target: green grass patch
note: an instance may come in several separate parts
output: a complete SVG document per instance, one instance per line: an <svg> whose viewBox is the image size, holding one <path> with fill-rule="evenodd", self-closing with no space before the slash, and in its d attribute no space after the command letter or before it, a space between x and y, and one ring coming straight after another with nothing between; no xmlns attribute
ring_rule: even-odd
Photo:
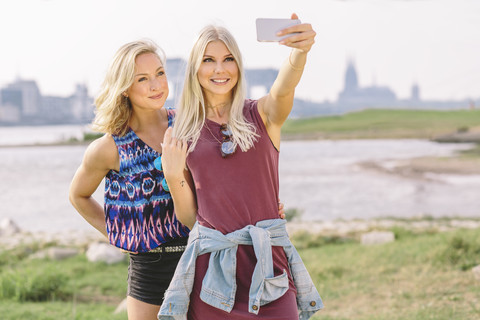
<svg viewBox="0 0 480 320"><path fill-rule="evenodd" d="M1 318L6 320L23 319L126 319L126 313L114 316L113 312L117 306L126 296L127 262L111 265L89 262L83 254L68 259L57 261L46 259L30 259L29 255L35 252L36 248L26 247L20 247L16 249L0 252L0 310Z"/></svg>
<svg viewBox="0 0 480 320"><path fill-rule="evenodd" d="M83 141L92 141L101 137L105 134L103 133L91 132L87 132L83 134Z"/></svg>
<svg viewBox="0 0 480 320"><path fill-rule="evenodd" d="M472 127L478 127L480 123L480 110L461 110L449 111L427 110L407 110L385 109L370 109L358 112L354 112L339 116L311 117L313 118L291 119L287 120L282 129L283 136L296 135L304 135L315 134L319 137L330 138L423 138L429 139L438 135L461 131L467 131Z"/></svg>
<svg viewBox="0 0 480 320"><path fill-rule="evenodd" d="M324 301L325 308L312 319L396 320L413 319L454 319L471 320L480 318L480 282L474 279L471 267L480 263L480 229L465 229L449 232L432 232L420 233L397 227L390 229L396 234L396 241L382 245L362 246L355 237L347 238L333 237L304 233L292 235L292 239L308 269L313 280ZM125 298L127 267L127 262L114 265L88 262L83 255L59 261L29 259L25 248L0 253L0 260L3 264L0 269L0 282L17 281L16 285L0 285L10 289L4 290L0 299L0 313L5 320L22 319L127 319L126 313L114 315L115 307ZM29 294L21 295L17 291Z"/></svg>
<svg viewBox="0 0 480 320"><path fill-rule="evenodd" d="M301 249L300 253L325 303L325 309L316 314L314 319L353 319L357 320L386 319L390 320L411 319L480 319L480 282L475 282L470 267L462 269L462 258L452 263L450 251L454 251L453 258L466 253L468 265L480 264L480 254L476 251L477 241L480 237L480 230L476 230L460 230L452 232L417 234L400 231L401 236L394 242L375 246L363 246L356 242L340 244L329 244L315 248Z"/></svg>
<svg viewBox="0 0 480 320"><path fill-rule="evenodd" d="M475 147L467 150L460 151L459 153L463 156L469 158L479 158L480 156L480 144L476 144Z"/></svg>
<svg viewBox="0 0 480 320"><path fill-rule="evenodd" d="M473 237L469 234L456 234L449 239L446 247L437 254L437 262L442 266L451 266L456 267L463 271L468 270L480 264L480 237Z"/></svg>

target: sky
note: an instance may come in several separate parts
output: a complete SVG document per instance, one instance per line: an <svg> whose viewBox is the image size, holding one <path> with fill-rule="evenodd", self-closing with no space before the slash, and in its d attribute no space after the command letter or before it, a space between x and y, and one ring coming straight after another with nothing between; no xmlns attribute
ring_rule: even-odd
<svg viewBox="0 0 480 320"><path fill-rule="evenodd" d="M0 2L0 33L1 37L0 88L17 79L36 80L43 95L67 96L72 94L77 83L86 84L92 96L97 93L111 59L118 48L125 43L144 38L152 39L164 50L168 58L187 58L194 41L202 27L211 23L227 27L236 38L242 52L245 68L279 68L291 50L276 43L261 43L256 40L255 19L259 17L270 18L289 18L294 11L303 22L311 23L317 34L316 41L309 54L306 69L296 92L297 97L317 102L335 101L343 87L347 61L352 61L357 69L360 86L388 86L401 98L408 98L413 83L420 85L420 98L437 100L454 99L480 99L480 1L476 0L243 0L236 1L222 0L77 0L12 0Z"/></svg>

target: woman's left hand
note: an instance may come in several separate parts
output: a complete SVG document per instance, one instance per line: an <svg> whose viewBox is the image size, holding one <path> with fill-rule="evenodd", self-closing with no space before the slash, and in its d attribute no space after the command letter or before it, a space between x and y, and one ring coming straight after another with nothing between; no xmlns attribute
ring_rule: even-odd
<svg viewBox="0 0 480 320"><path fill-rule="evenodd" d="M294 33L296 33L280 41L279 43L288 47L294 48L299 50L305 53L309 52L311 48L315 41L314 40L316 33L312 28L311 24L307 23L304 23L296 25L284 29L277 33L277 36L283 36ZM298 16L294 13L291 15L291 19L298 19Z"/></svg>
<svg viewBox="0 0 480 320"><path fill-rule="evenodd" d="M188 146L186 142L176 139L172 137L172 129L171 127L166 130L164 137L164 140L162 144L162 154L161 158L162 166L164 172L165 178L169 181L173 179L178 179L183 180L184 172L186 165L186 160L187 150Z"/></svg>

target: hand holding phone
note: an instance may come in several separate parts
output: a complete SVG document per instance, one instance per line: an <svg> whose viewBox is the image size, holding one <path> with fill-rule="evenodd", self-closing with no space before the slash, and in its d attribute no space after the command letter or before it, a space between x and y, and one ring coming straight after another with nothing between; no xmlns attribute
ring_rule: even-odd
<svg viewBox="0 0 480 320"><path fill-rule="evenodd" d="M261 42L277 42L282 40L285 38L295 34L295 33L290 34L279 37L275 34L280 31L288 27L302 23L299 19L281 19L261 18L257 18L256 20L257 40Z"/></svg>

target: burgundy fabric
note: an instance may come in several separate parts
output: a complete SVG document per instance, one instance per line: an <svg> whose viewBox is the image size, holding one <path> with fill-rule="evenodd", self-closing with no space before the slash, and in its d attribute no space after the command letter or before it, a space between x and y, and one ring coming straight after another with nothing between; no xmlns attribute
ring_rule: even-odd
<svg viewBox="0 0 480 320"><path fill-rule="evenodd" d="M197 220L201 225L218 230L225 234L249 225L253 225L262 220L278 218L278 199L279 189L278 166L279 154L272 143L257 109L257 100L245 100L244 115L249 122L255 125L259 138L252 148L246 152L242 152L240 148L226 158L222 158L220 150L221 133L219 124L207 119L199 139L194 151L188 155L187 163L194 179L198 206ZM248 295L253 271L256 261L252 246L239 246L237 257L237 290L234 308L230 314L205 304L199 297L202 281L208 266L209 253L197 258L195 281L191 297L188 319L232 319L237 320L259 318L248 312ZM259 316L263 319L290 320L299 318L296 303L296 290L289 272L290 289L279 299L260 308ZM285 270L289 271L287 259L282 247L273 247L274 275L280 275Z"/></svg>

